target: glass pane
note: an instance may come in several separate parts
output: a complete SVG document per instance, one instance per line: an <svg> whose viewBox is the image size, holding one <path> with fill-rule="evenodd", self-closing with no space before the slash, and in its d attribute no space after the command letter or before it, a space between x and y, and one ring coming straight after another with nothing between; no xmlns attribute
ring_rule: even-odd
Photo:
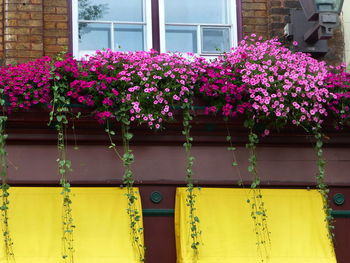
<svg viewBox="0 0 350 263"><path fill-rule="evenodd" d="M202 46L203 52L208 53L219 53L228 52L230 48L229 28L202 28Z"/></svg>
<svg viewBox="0 0 350 263"><path fill-rule="evenodd" d="M166 51L177 52L190 52L197 53L197 28L192 26L166 26Z"/></svg>
<svg viewBox="0 0 350 263"><path fill-rule="evenodd" d="M228 24L227 13L228 8L227 5L227 0L165 0L165 23L201 23Z"/></svg>
<svg viewBox="0 0 350 263"><path fill-rule="evenodd" d="M143 0L78 0L79 12L79 20L97 20L118 21L122 21L143 22Z"/></svg>
<svg viewBox="0 0 350 263"><path fill-rule="evenodd" d="M117 51L137 51L144 50L144 26L140 25L115 25L114 34L114 40L115 38L114 45L114 49Z"/></svg>
<svg viewBox="0 0 350 263"><path fill-rule="evenodd" d="M111 48L110 46L111 40L110 31L110 24L105 24L83 23L79 23L79 50L82 51L89 51L106 48Z"/></svg>

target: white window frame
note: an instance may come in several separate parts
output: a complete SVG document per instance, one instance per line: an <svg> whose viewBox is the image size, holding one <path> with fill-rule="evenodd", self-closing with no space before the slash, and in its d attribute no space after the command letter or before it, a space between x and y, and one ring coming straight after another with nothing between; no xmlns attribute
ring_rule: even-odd
<svg viewBox="0 0 350 263"><path fill-rule="evenodd" d="M115 41L114 26L115 24L128 25L143 25L145 29L144 40L144 47L146 51L152 49L152 19L151 4L151 0L143 0L143 12L144 22L117 21L112 21L94 20L88 21L90 20L78 20L78 0L72 0L72 34L73 42L72 40L73 48L73 56L79 59L82 55L79 50L79 22L106 24L110 24L111 30L111 46L114 51L114 39ZM129 0L124 0L127 1ZM95 52L90 52L93 53Z"/></svg>
<svg viewBox="0 0 350 263"><path fill-rule="evenodd" d="M164 0L159 0L159 16L160 46L161 52L166 52L166 38L165 29L166 25L183 26L197 26L197 47L198 55L202 56L211 57L215 57L221 54L215 53L202 52L202 37L201 35L202 27L210 27L229 28L230 34L229 32L230 38L230 47L236 47L238 43L237 13L237 9L236 0L226 0L228 9L227 13L230 24L215 24L193 23L165 23L165 5ZM199 5L201 1L199 0Z"/></svg>

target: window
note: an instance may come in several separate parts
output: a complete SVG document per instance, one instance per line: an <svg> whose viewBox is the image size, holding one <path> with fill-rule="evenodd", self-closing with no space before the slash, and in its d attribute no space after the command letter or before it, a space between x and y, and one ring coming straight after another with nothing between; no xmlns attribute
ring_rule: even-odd
<svg viewBox="0 0 350 263"><path fill-rule="evenodd" d="M151 28L150 2L147 0L75 0L73 3L73 51L75 56L80 57L86 54L94 53L98 49L110 48L114 51L128 51L147 50L151 48L152 31Z"/></svg>
<svg viewBox="0 0 350 263"><path fill-rule="evenodd" d="M197 53L203 55L217 54L229 51L230 47L236 45L236 12L235 1L229 0L175 0L160 0L160 10L164 10L164 13L160 12L161 28L160 32L161 36L161 48L163 52L167 51L190 52Z"/></svg>
<svg viewBox="0 0 350 263"><path fill-rule="evenodd" d="M203 55L216 55L227 51L237 44L237 31L236 0L119 0L73 0L72 8L73 34L73 52L75 56L80 57L85 54L91 54L98 49L109 48L115 51L125 51L148 50L155 46L152 42L152 34L155 41L160 41L160 52L191 52ZM159 27L159 31L152 28L152 21L154 26ZM158 4L158 11L154 8Z"/></svg>

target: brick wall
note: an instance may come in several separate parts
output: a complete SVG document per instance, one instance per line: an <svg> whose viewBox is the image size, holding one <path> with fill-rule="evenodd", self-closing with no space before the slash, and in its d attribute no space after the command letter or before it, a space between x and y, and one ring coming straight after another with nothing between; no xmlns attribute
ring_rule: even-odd
<svg viewBox="0 0 350 263"><path fill-rule="evenodd" d="M40 57L44 55L54 55L58 52L67 49L68 39L68 23L67 0L0 0L0 9L1 13L0 18L0 31L2 37L0 41L0 54L3 63L7 64L16 62L20 63Z"/></svg>
<svg viewBox="0 0 350 263"><path fill-rule="evenodd" d="M0 42L0 62L4 63L23 62L45 55L53 56L61 51L67 50L69 41L68 8L67 4L69 0L0 0ZM268 38L276 36L283 37L283 28L289 19L289 9L299 7L298 0L242 0L242 6L243 26L242 31L244 36L253 33ZM332 63L338 63L342 61L344 56L344 47L343 34L340 29L337 30L333 39L329 41L330 51L324 59Z"/></svg>
<svg viewBox="0 0 350 263"><path fill-rule="evenodd" d="M264 38L268 38L268 32L269 28L268 25L268 4L269 0L242 0L242 4L243 28L243 35L248 35L252 33L263 36Z"/></svg>
<svg viewBox="0 0 350 263"><path fill-rule="evenodd" d="M67 0L43 0L44 12L44 53L49 56L53 56L59 52L68 49L68 41L69 43L68 34L68 13Z"/></svg>
<svg viewBox="0 0 350 263"><path fill-rule="evenodd" d="M43 55L43 23L42 0L4 0L4 57L6 63L23 62Z"/></svg>

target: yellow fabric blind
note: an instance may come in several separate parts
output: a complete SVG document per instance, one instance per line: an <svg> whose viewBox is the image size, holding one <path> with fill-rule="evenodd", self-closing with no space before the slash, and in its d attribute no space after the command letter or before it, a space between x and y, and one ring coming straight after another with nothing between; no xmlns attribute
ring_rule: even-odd
<svg viewBox="0 0 350 263"><path fill-rule="evenodd" d="M72 188L72 209L75 227L74 236L75 262L80 263L139 263L137 251L133 249L129 218L127 214L127 204L126 189L114 188ZM11 233L16 263L57 263L62 262L61 255L62 244L61 240L62 234L62 201L61 188L19 187L11 187L10 192L9 225ZM6 262L3 251L0 256L0 262ZM138 195L137 207L141 211L140 197Z"/></svg>
<svg viewBox="0 0 350 263"><path fill-rule="evenodd" d="M336 263L332 242L327 238L327 226L324 220L325 216L321 196L317 190L261 189L268 217L267 221L271 242L269 263ZM254 230L254 223L251 217L251 210L247 200L251 194L249 189L200 188L194 190L196 195L196 214L200 220L202 246L199 246L198 263L256 263L261 262L256 243L256 238ZM175 224L177 252L177 263L193 263L193 253L191 247L192 242L190 237L188 208L186 204L186 197L188 193L185 188L178 188L176 194Z"/></svg>

